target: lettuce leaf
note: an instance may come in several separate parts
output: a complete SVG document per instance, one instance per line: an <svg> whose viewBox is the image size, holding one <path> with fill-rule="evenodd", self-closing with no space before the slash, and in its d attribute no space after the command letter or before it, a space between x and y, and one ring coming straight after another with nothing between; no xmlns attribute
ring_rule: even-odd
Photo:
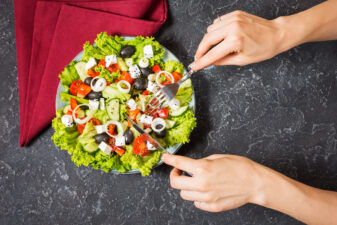
<svg viewBox="0 0 337 225"><path fill-rule="evenodd" d="M153 57L149 59L149 65L151 68L155 64L161 64L161 60L163 59L165 51L164 50L158 42L154 40L154 37L144 37L138 36L131 40L126 40L122 41L123 45L130 45L134 46L136 50L132 57L137 64L140 59L144 57L143 48L147 45L151 45L153 50L154 55Z"/></svg>
<svg viewBox="0 0 337 225"><path fill-rule="evenodd" d="M102 66L96 67L94 69L95 72L100 72L99 78L100 77L101 77L105 79L111 83L113 83L115 79L119 79L121 75L120 71L119 70L116 72L110 73L105 67L101 65Z"/></svg>
<svg viewBox="0 0 337 225"><path fill-rule="evenodd" d="M179 89L175 98L179 100L181 105L183 105L188 104L191 100L193 92L191 80L190 79L181 84L181 85Z"/></svg>
<svg viewBox="0 0 337 225"><path fill-rule="evenodd" d="M100 109L96 110L93 116L93 118L95 118L99 120L102 124L106 124L109 119L107 112L104 110L98 110Z"/></svg>
<svg viewBox="0 0 337 225"><path fill-rule="evenodd" d="M79 80L80 78L74 66L77 63L73 61L70 64L65 67L63 72L60 74L59 75L61 85L64 87L66 93L67 92L68 92L70 84L75 80Z"/></svg>
<svg viewBox="0 0 337 225"><path fill-rule="evenodd" d="M89 102L89 100L88 99L80 98L76 96L74 96L65 92L61 92L61 100L65 102L67 102L71 99L69 98L73 98L78 102L76 103L83 104L88 104Z"/></svg>
<svg viewBox="0 0 337 225"><path fill-rule="evenodd" d="M164 63L164 67L163 70L166 71L171 72L169 73L176 72L177 72L181 74L182 76L183 74L184 68L182 63L177 62L170 60L169 60Z"/></svg>
<svg viewBox="0 0 337 225"><path fill-rule="evenodd" d="M181 116L176 118L171 119L176 121L176 124L174 128L167 130L166 136L165 136L164 140L167 146L171 146L177 143L187 143L191 140L189 138L191 133L196 126L196 119L194 115L193 109L189 109L188 111Z"/></svg>
<svg viewBox="0 0 337 225"><path fill-rule="evenodd" d="M132 145L127 145L125 154L120 158L123 163L130 166L131 169L137 169L141 172L142 176L147 176L150 174L151 170L155 164L156 165L159 162L161 155L164 152L158 151L151 151L147 156L143 157L134 154Z"/></svg>

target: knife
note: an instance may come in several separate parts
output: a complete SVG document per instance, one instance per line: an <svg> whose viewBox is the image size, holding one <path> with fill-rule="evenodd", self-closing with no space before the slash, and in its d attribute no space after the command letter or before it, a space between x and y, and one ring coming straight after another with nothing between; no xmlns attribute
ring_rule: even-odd
<svg viewBox="0 0 337 225"><path fill-rule="evenodd" d="M168 151L163 147L163 146L147 133L141 128L132 120L129 118L127 114L124 114L127 119L132 125L134 128L135 129L141 134L146 136L146 138L148 138L153 143L155 143L156 147L161 149L166 152ZM182 175L191 177L193 176L192 174L185 171L182 171Z"/></svg>
<svg viewBox="0 0 337 225"><path fill-rule="evenodd" d="M147 139L151 140L152 143L155 143L155 147L160 148L162 150L167 152L167 151L163 146L147 133L141 128L132 120L129 118L127 114L125 114L125 115L127 119L138 132L143 135L146 136Z"/></svg>

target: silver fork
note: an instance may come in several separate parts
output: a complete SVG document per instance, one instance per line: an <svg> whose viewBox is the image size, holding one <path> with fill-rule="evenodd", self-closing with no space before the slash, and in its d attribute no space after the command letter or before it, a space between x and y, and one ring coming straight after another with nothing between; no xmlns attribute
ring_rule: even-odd
<svg viewBox="0 0 337 225"><path fill-rule="evenodd" d="M171 100L175 97L181 84L188 79L192 77L191 76L194 72L189 66L188 69L189 69L187 73L182 79L175 83L168 84L158 91L156 93L151 100L147 103L146 108L146 113L149 115L154 115L161 109L167 106Z"/></svg>

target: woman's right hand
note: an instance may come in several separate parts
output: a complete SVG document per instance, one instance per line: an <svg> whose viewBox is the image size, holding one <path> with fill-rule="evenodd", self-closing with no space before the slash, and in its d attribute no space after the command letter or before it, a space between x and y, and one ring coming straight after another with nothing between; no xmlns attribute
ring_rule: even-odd
<svg viewBox="0 0 337 225"><path fill-rule="evenodd" d="M245 65L262 61L270 58L292 47L297 44L295 36L291 40L292 43L287 43L287 35L289 35L282 17L274 20L269 20L259 17L240 11L235 11L217 18L212 25L207 28L207 32L204 36L196 52L194 65L190 65L196 71L211 65ZM210 49L213 45L214 47Z"/></svg>

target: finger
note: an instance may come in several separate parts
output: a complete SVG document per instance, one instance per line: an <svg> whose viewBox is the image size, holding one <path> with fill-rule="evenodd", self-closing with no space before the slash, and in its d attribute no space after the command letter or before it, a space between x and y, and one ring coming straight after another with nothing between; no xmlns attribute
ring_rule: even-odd
<svg viewBox="0 0 337 225"><path fill-rule="evenodd" d="M209 202L195 201L194 204L196 207L202 210L210 212L220 212L236 208L246 203L244 199L241 197L234 197L232 198L223 198L218 200L214 202Z"/></svg>
<svg viewBox="0 0 337 225"><path fill-rule="evenodd" d="M164 155L163 153L162 159L164 162L165 163L179 169L193 174L195 172L195 168L197 168L199 164L197 160L182 156L167 154L169 153L165 153Z"/></svg>
<svg viewBox="0 0 337 225"><path fill-rule="evenodd" d="M247 65L249 62L241 55L243 54L237 53L232 53L222 58L215 62L214 61L214 65L236 65L240 66Z"/></svg>
<svg viewBox="0 0 337 225"><path fill-rule="evenodd" d="M193 177L183 176L181 176L181 172L179 169L175 168L171 171L170 176L170 183L172 188L182 190L198 190L198 184Z"/></svg>
<svg viewBox="0 0 337 225"><path fill-rule="evenodd" d="M215 154L211 155L205 158L205 159L212 160L226 157L226 155L222 154Z"/></svg>
<svg viewBox="0 0 337 225"><path fill-rule="evenodd" d="M182 190L180 193L181 198L188 201L192 201L207 202L217 201L218 200L217 196L214 196L214 194L210 192L191 191L189 190Z"/></svg>
<svg viewBox="0 0 337 225"><path fill-rule="evenodd" d="M197 59L194 63L194 67L192 69L196 71L209 66L213 64L219 60L223 58L232 52L235 51L241 47L237 43L224 40L216 46L209 51L203 56L198 60Z"/></svg>
<svg viewBox="0 0 337 225"><path fill-rule="evenodd" d="M245 15L247 15L247 13L243 11L239 10L237 10L232 12L231 12L216 18L213 22L213 24L215 24L228 19L234 16Z"/></svg>
<svg viewBox="0 0 337 225"><path fill-rule="evenodd" d="M195 60L197 60L201 57L213 46L217 44L225 39L226 30L224 29L217 29L212 32L205 34L202 40L199 45L195 55Z"/></svg>

